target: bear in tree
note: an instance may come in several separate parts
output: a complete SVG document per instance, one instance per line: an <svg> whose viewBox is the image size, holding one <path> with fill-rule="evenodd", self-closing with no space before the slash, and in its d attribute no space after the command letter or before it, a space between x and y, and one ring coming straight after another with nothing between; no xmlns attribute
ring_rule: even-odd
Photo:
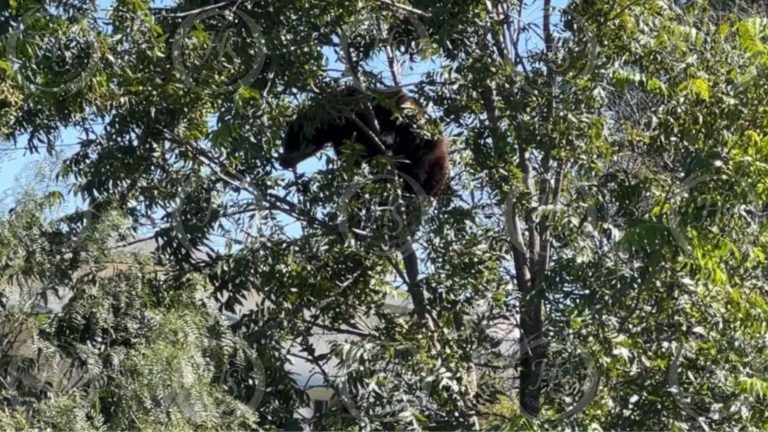
<svg viewBox="0 0 768 432"><path fill-rule="evenodd" d="M385 152L392 157L395 169L403 179L403 187L405 192L419 196L423 195L434 197L442 190L447 181L449 173L448 142L435 122L402 90L375 90L367 93L350 86L312 103L308 108L301 110L289 124L283 140L283 151L278 161L283 168L292 168L318 152L327 144L331 144L338 155L346 142L353 141L363 146L363 159L368 160Z"/></svg>

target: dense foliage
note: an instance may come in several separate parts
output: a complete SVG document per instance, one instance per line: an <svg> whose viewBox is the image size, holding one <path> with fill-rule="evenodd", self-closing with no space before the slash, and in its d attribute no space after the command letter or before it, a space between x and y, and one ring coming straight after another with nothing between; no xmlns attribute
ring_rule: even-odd
<svg viewBox="0 0 768 432"><path fill-rule="evenodd" d="M308 403L290 370L297 360L309 362L334 390L341 402L311 425L324 429L559 429L676 430L768 428L768 279L765 211L768 197L768 18L760 2L641 0L504 1L488 0L414 0L408 5L386 0L183 1L173 5L121 0L108 4L85 0L0 0L0 137L12 145L55 154L67 148L58 178L86 205L67 217L50 217L62 194L25 195L0 224L0 264L5 292L0 293L1 429L296 429L310 425L295 414ZM344 82L360 86L403 86L437 120L451 140L452 177L449 190L430 204L415 239L429 319L393 310L387 302L409 297L397 252L409 243L401 231L382 229L404 201L393 184L371 180L388 175L386 159L355 169L355 146L339 158L322 156L299 171L281 171L274 162L287 121L300 109L332 109L312 102ZM151 261L136 256L112 270L113 246L146 235L159 244ZM33 304L59 290L74 293L60 313L40 313L11 300L13 288L24 291ZM337 335L327 350L319 350L312 336L323 330ZM211 304L241 317L230 326Z"/></svg>

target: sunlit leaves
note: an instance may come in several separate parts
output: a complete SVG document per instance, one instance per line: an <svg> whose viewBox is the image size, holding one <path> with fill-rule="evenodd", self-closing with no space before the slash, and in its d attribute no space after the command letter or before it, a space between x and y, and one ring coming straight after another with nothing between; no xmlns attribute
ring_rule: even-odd
<svg viewBox="0 0 768 432"><path fill-rule="evenodd" d="M119 0L102 20L88 2L70 1L87 19L65 19L58 12L20 29L37 31L0 58L0 136L29 139L30 147L56 144L61 129L74 128L78 146L61 171L92 209L68 218L48 240L42 234L44 204L22 207L0 225L0 260L6 281L51 278L84 288L57 328L99 348L108 338L142 345L134 350L107 349L118 408L71 396L40 407L62 414L59 429L99 418L82 407L120 419L122 428L154 427L168 417L173 425L218 428L245 426L211 421L213 408L227 407L231 421L254 420L228 399L213 399L204 384L212 364L252 349L265 364L270 397L256 419L263 427L284 428L303 400L290 372L290 361L309 358L325 368L339 360L343 372L329 379L356 403L325 418L327 427L470 429L473 416L497 429L697 429L756 428L765 424L766 244L765 204L768 197L768 143L765 18L699 1L571 1L568 7L583 19L557 38L551 64L536 44L499 54L516 36L500 32L502 23L517 21L517 2L446 0L408 3L424 12L407 15L387 1L230 2L220 7L198 0L158 9L145 0ZM407 88L438 120L425 132L435 134L438 125L451 136L451 189L433 202L416 235L429 307L436 317L433 331L386 301L410 299L393 265L399 255L372 248L393 237L369 221L399 198L397 184L364 182L388 166L386 157L359 167L360 146L348 145L336 159L327 151L292 173L274 163L286 124L307 99L348 71L340 61L343 28L363 81L391 83L384 47L391 35L398 61L426 70L423 80L406 75ZM568 347L583 347L605 370L597 397L569 422L534 423L522 417L514 399L515 367L502 348L516 344L520 295L513 255L522 249L529 253L523 268L541 257L530 246L544 231L552 236L550 266L543 283L546 331ZM110 234L127 234L128 229L156 235L164 280L149 280L146 267L123 278L72 280L83 256L40 253L43 244L89 245L84 257L102 264ZM230 330L215 327L215 337L203 334L203 315L195 300L213 292L230 313L256 298L238 328L251 347L229 347ZM65 95L33 88L68 83L45 40L62 40L68 67L88 71L76 90ZM176 381L192 392L187 415L157 394ZM308 335L329 328L343 335L330 352L315 352ZM14 24L37 2L14 0L0 15L0 25ZM555 390L545 395L550 415L576 398ZM533 8L514 29L541 30L540 13ZM343 236L337 225L348 214L356 215L356 236ZM25 428L47 426L50 416L32 426L19 416L1 420ZM254 383L228 385L227 394L241 397ZM510 240L510 221L521 223L522 242ZM334 106L307 104L309 114L326 115ZM558 202L546 202L540 191L561 188ZM360 181L347 208L340 208L341 197ZM510 334L491 334L499 323L509 324ZM670 370L678 370L678 386L670 383Z"/></svg>
<svg viewBox="0 0 768 432"><path fill-rule="evenodd" d="M707 80L699 78L695 78L687 81L681 84L678 90L682 90L690 92L694 96L701 99L706 101L709 100L710 92L710 86Z"/></svg>

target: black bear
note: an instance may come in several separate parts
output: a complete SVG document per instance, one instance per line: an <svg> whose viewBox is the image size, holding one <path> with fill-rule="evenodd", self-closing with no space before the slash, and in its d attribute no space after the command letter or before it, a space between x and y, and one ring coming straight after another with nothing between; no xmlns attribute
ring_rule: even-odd
<svg viewBox="0 0 768 432"><path fill-rule="evenodd" d="M364 149L363 159L367 160L381 154L383 149L393 158L395 170L404 178L403 187L407 193L435 197L445 185L449 175L448 142L438 127L413 100L401 90L379 90L366 93L354 87L347 87L328 98L322 98L319 105L313 104L311 109L300 110L296 118L289 124L283 140L283 151L278 161L283 168L292 168L318 152L327 144L332 144L338 155L344 142L353 141L362 145ZM372 139L372 135L378 139L379 143Z"/></svg>

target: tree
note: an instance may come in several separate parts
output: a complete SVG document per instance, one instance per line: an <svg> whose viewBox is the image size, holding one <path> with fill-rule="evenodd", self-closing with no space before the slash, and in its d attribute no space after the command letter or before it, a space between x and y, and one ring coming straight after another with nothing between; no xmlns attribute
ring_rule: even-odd
<svg viewBox="0 0 768 432"><path fill-rule="evenodd" d="M0 316L3 344L0 353L0 380L4 402L0 420L3 429L24 430L32 428L85 430L120 429L147 429L162 424L174 430L257 429L258 417L248 404L258 391L244 397L244 383L251 381L264 387L264 371L257 357L206 303L210 288L204 280L192 277L174 285L162 281L147 258L128 253L105 253L103 246L126 226L116 214L93 228L88 238L78 241L82 262L77 271L71 268L71 242L61 243L63 231L45 221L45 215L58 205L55 193L45 197L25 196L18 200L12 216L1 223L3 285L16 288L14 298ZM72 294L60 312L34 309L34 305L53 292ZM239 376L238 389L232 389L231 376Z"/></svg>
<svg viewBox="0 0 768 432"><path fill-rule="evenodd" d="M133 231L153 234L159 243L157 264L168 268L167 281L200 281L233 313L249 293L256 293L259 305L234 327L264 364L267 390L257 418L263 428L284 426L301 400L287 371L293 358L308 361L334 386L344 408L323 418L331 427L440 429L588 427L619 429L763 428L767 425L765 243L763 213L766 197L765 133L766 20L751 3L725 9L721 2L647 0L540 2L441 0L408 4L379 0L361 1L186 2L158 9L141 0L117 0L105 18L93 3L75 0L45 3L17 0L1 18L11 22L0 66L7 79L0 83L0 131L8 140L53 151L63 127L79 131L78 150L63 163L61 177L73 181L89 208L70 220L80 237L116 210L128 217ZM325 158L315 173L280 171L273 163L286 122L306 100L341 82L362 86L403 86L426 106L452 138L453 189L439 198L422 222L416 244L432 327L413 317L390 313L382 304L406 283L395 252L404 245L403 233L381 230L391 205L378 210L370 203L401 202L396 184L369 181L386 175L387 160L356 171L345 159ZM320 329L346 334L327 352L318 352L308 336ZM354 326L363 315L371 326ZM66 73L55 71L65 57Z"/></svg>

